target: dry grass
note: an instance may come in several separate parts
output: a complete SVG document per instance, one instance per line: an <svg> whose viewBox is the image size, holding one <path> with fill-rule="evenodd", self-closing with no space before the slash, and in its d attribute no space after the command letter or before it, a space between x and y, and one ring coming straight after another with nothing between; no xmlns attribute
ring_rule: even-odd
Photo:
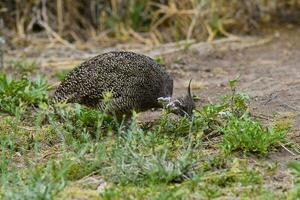
<svg viewBox="0 0 300 200"><path fill-rule="evenodd" d="M107 1L97 0L83 1L61 0L52 1L40 0L32 0L28 1L18 0L13 1L5 1L0 3L0 21L2 21L2 26L16 33L15 38L23 40L31 33L41 32L45 32L49 39L68 45L73 42L81 43L88 40L103 42L113 39L120 41L125 41L132 40L148 44L155 44L185 39L208 40L212 40L216 37L221 36L227 36L241 32L250 32L260 27L261 23L267 23L271 24L279 19L284 21L293 22L299 20L299 16L300 0L258 0L254 1L242 0L213 0L209 1L205 0L183 0L179 1L173 0L112 0Z"/></svg>

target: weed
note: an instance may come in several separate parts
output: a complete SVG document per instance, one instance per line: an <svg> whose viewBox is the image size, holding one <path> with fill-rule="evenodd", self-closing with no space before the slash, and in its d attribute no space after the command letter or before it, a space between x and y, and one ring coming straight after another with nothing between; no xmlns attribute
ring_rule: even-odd
<svg viewBox="0 0 300 200"><path fill-rule="evenodd" d="M83 145L93 143L93 140L98 141L106 135L118 129L119 125L118 121L112 116L102 111L84 108L78 104L72 105L63 105L56 105L55 112L51 111L41 118L45 118L39 121L41 122L46 119L52 127L56 128L51 130L55 135L59 135L62 142L66 145L72 147L74 151L80 151Z"/></svg>
<svg viewBox="0 0 300 200"><path fill-rule="evenodd" d="M192 43L190 40L185 40L183 46L184 46L184 50L187 50L191 47Z"/></svg>
<svg viewBox="0 0 300 200"><path fill-rule="evenodd" d="M162 65L166 64L165 63L165 61L163 57L161 56L156 56L155 59L156 62Z"/></svg>
<svg viewBox="0 0 300 200"><path fill-rule="evenodd" d="M225 113L225 110L229 107L225 104L209 104L211 105L206 105L201 108L203 109L198 110L195 112L195 116L198 121L202 121L202 127L203 131L205 134L209 134L213 132L218 132L220 127L222 127L223 122L224 124L222 117L222 113Z"/></svg>
<svg viewBox="0 0 300 200"><path fill-rule="evenodd" d="M291 171L295 178L294 183L294 184L293 188L289 191L288 198L289 199L298 199L300 195L300 162L298 161L292 161L288 163L287 166Z"/></svg>
<svg viewBox="0 0 300 200"><path fill-rule="evenodd" d="M5 177L5 181L2 181L2 190L6 192L1 192L2 199L52 199L58 192L64 188L66 184L65 177L69 170L72 165L72 161L66 160L59 162L53 160L49 160L45 166L39 166L33 167L27 170L23 170L21 171L15 170L14 173L2 174L2 178Z"/></svg>
<svg viewBox="0 0 300 200"><path fill-rule="evenodd" d="M116 142L112 147L111 153L107 155L113 163L109 168L109 171L105 173L110 173L110 179L117 183L126 184L130 183L133 184L166 183L182 181L191 175L193 166L193 160L187 146L181 147L187 149L180 154L173 158L170 152L173 148L170 141L158 138L157 132L144 132L137 124L135 116L129 129L124 132L124 130L120 132L120 136L116 138ZM188 146L188 143L184 144Z"/></svg>
<svg viewBox="0 0 300 200"><path fill-rule="evenodd" d="M32 60L27 60L21 59L23 60L11 60L9 63L10 68L13 70L15 70L22 73L26 73L35 72L33 71L37 70L38 66L36 61Z"/></svg>
<svg viewBox="0 0 300 200"><path fill-rule="evenodd" d="M25 111L28 106L36 106L43 102L47 102L48 98L48 91L50 87L46 80L38 76L35 80L30 80L24 76L20 79L16 79L4 73L0 73L0 97L1 95L0 104L0 110L14 115L19 115Z"/></svg>
<svg viewBox="0 0 300 200"><path fill-rule="evenodd" d="M61 71L56 71L55 76L59 81L63 81L65 77L70 71L71 70L59 70Z"/></svg>
<svg viewBox="0 0 300 200"><path fill-rule="evenodd" d="M222 141L221 147L224 151L228 153L237 150L241 150L245 153L257 153L262 155L266 155L268 153L268 149L272 146L277 145L284 141L286 131L279 130L272 127L263 127L258 121L254 120L246 114L241 117L231 116L225 126L221 128L221 132L224 133L223 143Z"/></svg>
<svg viewBox="0 0 300 200"><path fill-rule="evenodd" d="M197 110L195 119L202 122L201 126L205 134L219 133L217 132L224 134L222 142L220 146L223 151L228 154L229 153L236 150L240 150L246 153L256 153L262 155L266 155L270 147L278 145L285 141L285 137L287 129L283 128L264 127L260 122L250 117L249 118L248 108L249 96L243 93L237 93L236 87L239 80L239 76L235 79L228 82L231 89L231 94L223 96L221 103L217 104L203 106L202 110Z"/></svg>
<svg viewBox="0 0 300 200"><path fill-rule="evenodd" d="M238 76L234 79L229 81L228 84L231 90L231 94L223 96L222 98L223 104L229 106L230 110L231 113L237 116L240 116L247 112L249 102L249 98L250 99L248 95L244 93L237 93L237 86L239 79L240 81L240 76Z"/></svg>
<svg viewBox="0 0 300 200"><path fill-rule="evenodd" d="M150 23L150 16L145 13L142 15L140 14L144 12L146 8L148 3L149 3L148 0L137 1L135 0L134 1L130 1L131 7L130 5L129 12L130 17L128 18L130 21L130 26L133 27L134 30L139 30L140 27L148 27Z"/></svg>
<svg viewBox="0 0 300 200"><path fill-rule="evenodd" d="M273 122L272 125L273 126L277 129L280 130L288 130L293 127L295 115L294 113L285 113L287 114L277 116Z"/></svg>

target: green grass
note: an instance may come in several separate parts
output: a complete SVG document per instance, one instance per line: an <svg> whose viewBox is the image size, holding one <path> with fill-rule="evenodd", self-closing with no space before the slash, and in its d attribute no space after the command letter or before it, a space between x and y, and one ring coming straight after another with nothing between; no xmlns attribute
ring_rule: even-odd
<svg viewBox="0 0 300 200"><path fill-rule="evenodd" d="M221 144L221 148L228 153L233 151L240 150L245 153L255 153L265 155L269 152L269 148L275 145L279 146L279 144L285 142L285 136L286 130L278 130L272 127L263 127L260 122L254 120L247 115L243 115L242 117L238 117L234 116L230 118L228 122L225 126L221 128L221 132L224 134L223 141Z"/></svg>
<svg viewBox="0 0 300 200"><path fill-rule="evenodd" d="M36 61L34 60L14 59L9 62L9 68L10 68L15 71L23 73L28 73L36 71L38 69L38 65Z"/></svg>
<svg viewBox="0 0 300 200"><path fill-rule="evenodd" d="M292 173L295 177L294 184L293 182L293 187L289 193L288 196L289 199L296 199L296 197L299 198L300 194L300 162L298 161L292 161L288 163L288 167L292 172Z"/></svg>
<svg viewBox="0 0 300 200"><path fill-rule="evenodd" d="M166 64L165 63L165 61L163 57L161 56L156 56L155 59L156 62L162 65Z"/></svg>
<svg viewBox="0 0 300 200"><path fill-rule="evenodd" d="M55 76L59 81L63 81L65 77L70 71L71 70L59 70L61 71L56 71Z"/></svg>
<svg viewBox="0 0 300 200"><path fill-rule="evenodd" d="M4 73L0 73L0 97L1 95L0 104L0 110L12 114L17 115L25 111L26 108L30 106L36 106L39 104L47 102L48 96L48 91L50 87L46 80L41 77L36 77L35 80L31 80L25 76L19 79L16 79L13 77Z"/></svg>
<svg viewBox="0 0 300 200"><path fill-rule="evenodd" d="M285 126L265 126L256 119L249 117L247 95L237 92L236 83L230 83L231 93L223 98L216 104L209 104L197 109L192 120L185 118L173 118L171 114L164 110L156 121L147 125L139 123L135 112L131 120L121 122L105 112L86 108L76 104L59 104L52 106L48 105L48 95L49 85L44 78L17 78L1 73L0 78L1 109L0 120L0 199L71 199L75 198L108 199L204 199L221 198L229 194L232 197L246 199L250 197L261 199L282 198L294 197L298 194L296 189L284 193L275 191L265 185L265 177L270 176L277 171L276 164L263 160L267 154L287 141ZM97 190L101 181L107 183L107 188L101 191ZM242 152L243 156L232 152Z"/></svg>

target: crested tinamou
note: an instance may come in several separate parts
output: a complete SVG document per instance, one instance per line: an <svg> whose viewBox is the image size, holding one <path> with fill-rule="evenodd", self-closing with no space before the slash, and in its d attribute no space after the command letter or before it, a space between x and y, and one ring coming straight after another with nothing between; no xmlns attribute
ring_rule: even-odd
<svg viewBox="0 0 300 200"><path fill-rule="evenodd" d="M195 104L191 95L190 88L190 82L186 94L180 98L176 99L171 98L173 91L173 79L165 70L163 66L157 63L149 57L137 53L122 51L112 51L114 52L105 53L92 58L84 62L75 68L67 75L62 83L57 88L52 99L53 104L62 101L82 104L92 108L107 109L119 116L125 114L130 114L132 110L143 111L153 108L157 108L165 106L172 112L182 116L186 114L191 117ZM104 94L109 91L112 91L112 96L108 104L103 101Z"/></svg>

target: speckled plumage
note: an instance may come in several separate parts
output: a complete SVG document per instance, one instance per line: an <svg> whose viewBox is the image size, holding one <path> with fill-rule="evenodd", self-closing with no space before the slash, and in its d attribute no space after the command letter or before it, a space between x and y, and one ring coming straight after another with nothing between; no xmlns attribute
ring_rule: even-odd
<svg viewBox="0 0 300 200"><path fill-rule="evenodd" d="M113 95L111 101L111 108L115 113L125 114L130 112L131 110L144 111L151 108L161 107L157 100L160 97L171 97L173 90L173 79L165 70L162 66L149 57L132 52L118 51L105 53L92 58L82 63L70 72L54 93L53 102L65 101L75 103L79 103L91 107L103 109L104 108L103 99L103 94L108 91L112 91Z"/></svg>

